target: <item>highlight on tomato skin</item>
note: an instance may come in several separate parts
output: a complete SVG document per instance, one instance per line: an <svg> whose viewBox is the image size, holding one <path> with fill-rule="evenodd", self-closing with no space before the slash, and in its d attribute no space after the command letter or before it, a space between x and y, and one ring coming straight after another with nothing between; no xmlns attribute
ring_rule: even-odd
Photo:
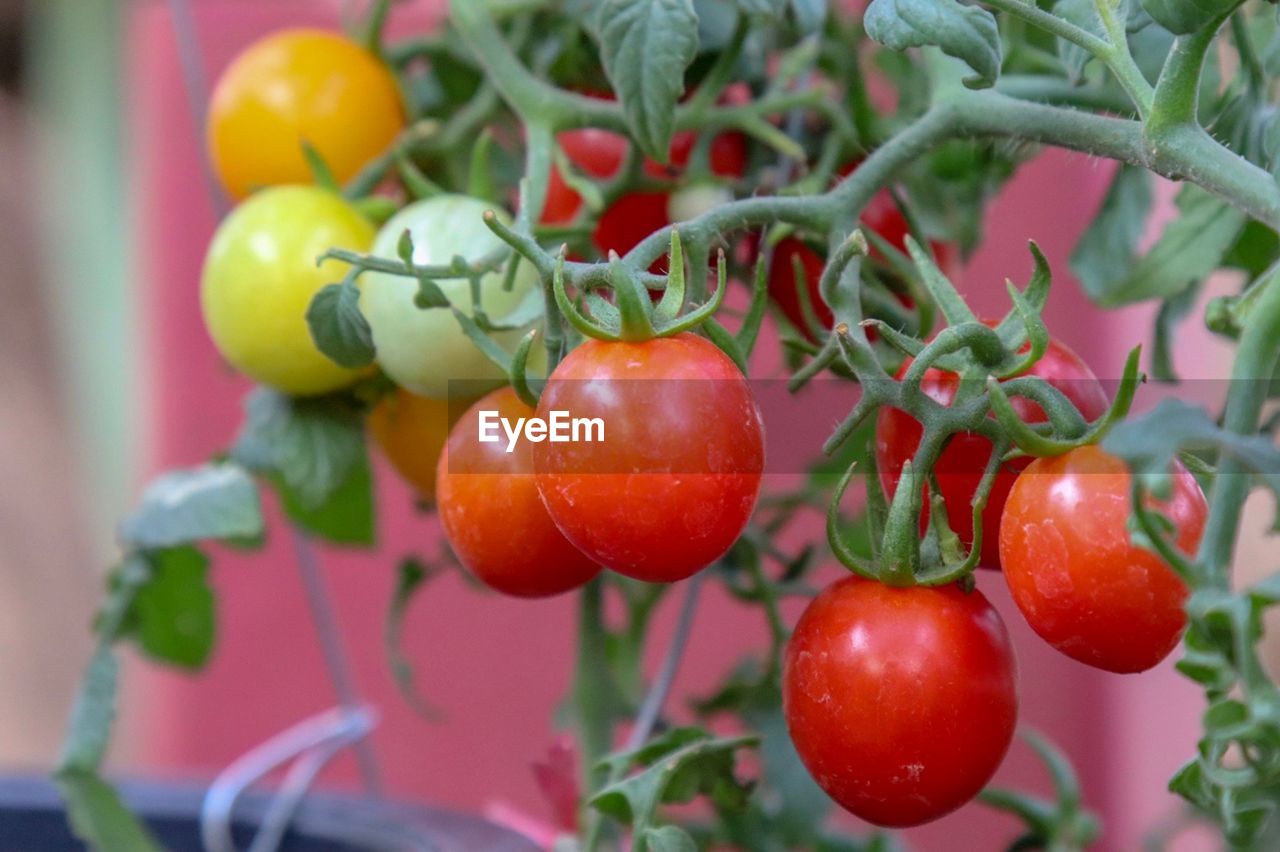
<svg viewBox="0 0 1280 852"><path fill-rule="evenodd" d="M1083 663L1117 674L1147 671L1164 660L1178 644L1186 624L1187 584L1159 556L1132 543L1130 528L1131 474L1121 460L1090 444L1056 457L1037 459L1017 477L1001 519L999 541L1004 574L1013 599L1033 630L1059 651ZM1197 481L1177 460L1172 469L1172 492L1168 500L1150 500L1150 506L1171 521L1175 546L1189 556L1198 548L1207 516L1207 503Z"/></svg>
<svg viewBox="0 0 1280 852"><path fill-rule="evenodd" d="M686 333L635 343L588 340L557 365L542 393L537 413L543 417L557 409L604 422L606 439L600 442L538 443L533 450L539 491L554 522L577 547L608 568L632 578L652 582L673 582L691 576L723 555L743 531L753 511L760 488L764 463L764 436L761 416L749 384L733 362L706 338Z"/></svg>
<svg viewBox="0 0 1280 852"><path fill-rule="evenodd" d="M972 503L991 453L991 441L977 434L964 433L952 435L939 457L935 468L951 527L967 547L973 542ZM1110 403L1105 390L1089 366L1066 345L1052 338L1047 351L1025 374L1042 378L1065 395L1088 421L1104 415ZM924 430L915 419L898 409L886 407L877 414L875 454L880 482L886 495L893 495L905 463L913 458ZM1031 464L1031 457L1021 457L1004 463L991 489L983 515L980 567L998 570L1003 563L999 546L1001 516L1018 472ZM960 387L957 374L930 367L921 380L921 391L942 405L951 405ZM1046 416L1041 408L1025 398L1015 397L1010 400L1025 422L1045 422ZM920 516L922 533L928 522L928 485ZM906 359L894 377L900 380L910 367L911 359Z"/></svg>
<svg viewBox="0 0 1280 852"><path fill-rule="evenodd" d="M347 182L370 160L382 153L405 127L406 121L397 79L381 60L340 34L320 29L297 28L277 31L246 47L221 74L211 95L206 124L208 153L222 185L233 198L240 199L261 188L312 181L312 173L301 144L303 140L312 146L339 182Z"/></svg>
<svg viewBox="0 0 1280 852"><path fill-rule="evenodd" d="M548 597L576 589L594 578L602 568L570 543L552 521L539 496L533 470L532 445L518 441L509 449L505 443L480 441L480 412L493 412L511 422L534 415L534 410L520 400L511 387L503 387L482 397L457 420L437 464L435 492L441 524L448 543L463 566L488 587L507 595L526 598Z"/></svg>
<svg viewBox="0 0 1280 852"><path fill-rule="evenodd" d="M1016 658L1002 619L979 590L964 592L958 586L897 588L851 576L826 587L801 615L786 649L782 684L784 718L799 757L820 787L845 810L877 826L899 828L923 824L946 815L973 799L998 769L1012 740L1018 715Z"/></svg>

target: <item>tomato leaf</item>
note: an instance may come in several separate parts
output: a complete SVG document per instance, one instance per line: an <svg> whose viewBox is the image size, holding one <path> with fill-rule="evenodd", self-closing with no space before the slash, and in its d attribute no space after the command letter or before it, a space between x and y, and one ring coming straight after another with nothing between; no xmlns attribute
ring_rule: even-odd
<svg viewBox="0 0 1280 852"><path fill-rule="evenodd" d="M696 56L698 43L698 19L690 0L603 0L597 16L601 58L606 73L619 99L633 136L644 153L661 163L667 163L674 128L675 107L684 87L684 72Z"/></svg>
<svg viewBox="0 0 1280 852"><path fill-rule="evenodd" d="M327 285L314 296L306 312L306 318L312 339L319 350L331 360L343 367L352 368L364 367L373 362L376 354L371 329L359 307L360 289L350 277L343 282Z"/></svg>
<svg viewBox="0 0 1280 852"><path fill-rule="evenodd" d="M1052 7L1053 14L1099 37L1104 37L1105 33L1094 0L1057 0ZM1085 66L1095 57L1090 51L1064 39L1057 39L1057 52L1070 80L1074 83L1080 83L1083 79Z"/></svg>
<svg viewBox="0 0 1280 852"><path fill-rule="evenodd" d="M292 398L261 387L247 397L245 423L231 451L231 458L248 468L266 476L277 487L287 514L303 528L336 543L371 544L374 536L372 484L360 412L349 398L341 395L311 398Z"/></svg>
<svg viewBox="0 0 1280 852"><path fill-rule="evenodd" d="M739 781L734 772L736 750L755 746L760 741L755 736L716 738L701 728L673 728L635 751L611 755L601 765L619 771L638 766L642 771L608 785L588 801L593 807L625 824L632 825L636 834L642 836L650 828L660 805L670 803L686 803L701 795L708 795L718 808L740 807L745 803L752 784Z"/></svg>
<svg viewBox="0 0 1280 852"><path fill-rule="evenodd" d="M1177 196L1178 217L1167 225L1156 244L1121 276L1099 274L1102 260L1093 260L1082 273L1080 267L1073 265L1089 296L1101 306L1111 307L1154 298L1168 299L1177 295L1218 267L1242 230L1247 219L1247 215L1195 185L1186 184Z"/></svg>
<svg viewBox="0 0 1280 852"><path fill-rule="evenodd" d="M788 4L788 0L732 0L742 14L753 15L770 18L778 18L783 15Z"/></svg>
<svg viewBox="0 0 1280 852"><path fill-rule="evenodd" d="M186 546L148 553L146 557L150 565L150 576L136 591L126 619L126 635L131 635L147 655L157 660L190 670L202 668L208 660L214 645L216 627L214 595L207 582L208 559L194 547Z"/></svg>
<svg viewBox="0 0 1280 852"><path fill-rule="evenodd" d="M640 835L644 844L644 848L650 852L697 852L698 847L692 836L680 827L673 825L665 825L657 828L648 828Z"/></svg>
<svg viewBox="0 0 1280 852"><path fill-rule="evenodd" d="M1141 0L1142 7L1155 21L1173 33L1181 35L1194 32L1209 24L1217 18L1228 13L1240 4L1240 0Z"/></svg>
<svg viewBox="0 0 1280 852"><path fill-rule="evenodd" d="M985 88L994 85L998 77L1002 60L1002 52L998 26L994 16L982 7L961 4L955 0L872 0L865 13L864 24L868 36L875 41L899 52L911 47L937 46L946 54L966 62L975 73L963 81L969 88Z"/></svg>
<svg viewBox="0 0 1280 852"><path fill-rule="evenodd" d="M1127 165L1119 165L1101 205L1090 226L1080 238L1070 258L1071 269L1091 297L1099 299L1113 290L1130 272L1135 261L1136 251L1152 206L1152 177L1143 169Z"/></svg>
<svg viewBox="0 0 1280 852"><path fill-rule="evenodd" d="M119 532L121 540L126 546L144 549L164 548L205 539L250 540L259 538L263 533L264 527L257 487L245 469L236 464L221 463L165 473L154 480L144 491L138 508L121 523Z"/></svg>
<svg viewBox="0 0 1280 852"><path fill-rule="evenodd" d="M160 852L161 848L149 831L123 804L115 790L94 771L78 769L64 769L55 774L54 779L66 804L67 818L75 835L92 850L128 850L132 852Z"/></svg>

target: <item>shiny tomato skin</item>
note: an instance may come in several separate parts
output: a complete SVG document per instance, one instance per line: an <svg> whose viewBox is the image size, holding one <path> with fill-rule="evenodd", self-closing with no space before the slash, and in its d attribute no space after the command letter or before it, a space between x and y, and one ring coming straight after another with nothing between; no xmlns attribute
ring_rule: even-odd
<svg viewBox="0 0 1280 852"><path fill-rule="evenodd" d="M214 168L227 191L237 200L262 187L310 182L313 176L303 153L302 141L310 142L340 182L352 178L364 164L387 148L406 125L397 79L379 59L342 35L318 29L288 29L267 36L242 51L220 77L211 96L207 125L207 143Z"/></svg>
<svg viewBox="0 0 1280 852"><path fill-rule="evenodd" d="M1034 631L1061 652L1088 665L1118 673L1147 671L1168 656L1178 642L1186 622L1184 606L1188 591L1182 579L1154 553L1132 544L1130 534L1130 474L1124 462L1096 446L1083 446L1060 456L1036 460L1019 475L1008 498L1000 527L1000 548L1005 577L1014 600ZM1171 498L1150 504L1173 522L1177 548L1191 555L1199 545L1207 514L1207 502L1192 474L1175 461Z"/></svg>
<svg viewBox="0 0 1280 852"><path fill-rule="evenodd" d="M529 418L534 412L507 386L482 397L458 420L438 461L435 488L440 519L446 538L462 565L485 585L504 594L527 599L557 595L582 586L597 574L601 568L570 543L553 523L541 501L534 476L531 444L517 441L511 453L506 452L507 441L492 443L479 441L479 412L494 411L514 424L518 418Z"/></svg>
<svg viewBox="0 0 1280 852"><path fill-rule="evenodd" d="M1017 716L1016 661L1004 623L980 591L965 593L955 586L896 588L850 576L828 587L811 602L799 621L786 649L783 677L783 709L788 729L801 759L820 786L842 807L868 822L885 827L907 827L937 819L970 801L987 783L1003 759L1013 735Z"/></svg>
<svg viewBox="0 0 1280 852"><path fill-rule="evenodd" d="M973 540L971 501L977 489L991 451L990 441L980 435L964 433L952 436L939 457L936 469L950 525L967 547ZM1109 406L1106 392L1089 367L1072 350L1052 339L1045 355L1028 371L1063 392L1089 421L1100 417ZM896 488L904 464L913 457L923 432L919 423L909 415L895 408L882 408L876 423L876 461L882 489L890 498ZM999 525L1003 509L1018 472L1032 462L1028 457L1007 461L994 482L983 515L983 540L979 566L994 569L1000 568ZM951 405L959 387L958 375L932 368L922 377L922 392L943 405ZM1040 407L1020 397L1011 400L1024 421L1042 422L1046 419ZM922 533L928 521L928 487L921 522ZM908 358L896 375L901 380L911 363Z"/></svg>
<svg viewBox="0 0 1280 852"><path fill-rule="evenodd" d="M551 516L570 541L596 561L624 575L651 582L670 582L689 577L724 554L745 527L756 502L763 468L764 442L760 413L745 378L720 350L703 338L687 333L638 343L588 341L569 354L553 372L541 396L538 412L543 419L556 410L603 421L604 440L535 444L534 455L539 490Z"/></svg>

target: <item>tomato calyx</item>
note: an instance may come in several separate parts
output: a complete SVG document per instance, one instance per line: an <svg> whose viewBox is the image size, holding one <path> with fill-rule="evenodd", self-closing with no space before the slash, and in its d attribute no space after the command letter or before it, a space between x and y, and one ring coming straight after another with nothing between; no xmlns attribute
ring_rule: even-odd
<svg viewBox="0 0 1280 852"><path fill-rule="evenodd" d="M713 316L722 304L727 288L727 265L723 250L719 251L717 261L717 288L707 302L684 313L686 294L685 256L678 231L672 230L670 255L672 262L665 289L656 303L634 268L614 252L610 252L608 282L614 297L612 303L592 290L583 291L576 303L566 291L565 254L563 247L557 258L552 284L557 306L571 325L583 335L597 340L638 342L672 336L692 330Z"/></svg>

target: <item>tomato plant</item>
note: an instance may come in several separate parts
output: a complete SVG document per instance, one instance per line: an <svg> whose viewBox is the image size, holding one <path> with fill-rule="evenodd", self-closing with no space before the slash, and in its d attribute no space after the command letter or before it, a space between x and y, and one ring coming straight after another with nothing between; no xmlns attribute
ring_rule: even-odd
<svg viewBox="0 0 1280 852"><path fill-rule="evenodd" d="M226 191L239 199L260 188L310 181L312 173L301 145L310 144L339 181L351 179L364 164L390 146L406 124L396 77L376 57L346 38L321 30L298 29L276 32L245 48L223 72L211 97L206 128L209 155Z"/></svg>
<svg viewBox="0 0 1280 852"><path fill-rule="evenodd" d="M1279 419L1268 414L1280 365L1280 164L1275 88L1276 19L1262 4L1226 0L1058 2L882 0L853 4L687 0L452 2L439 32L384 38L390 0L376 0L354 39L294 30L270 36L227 69L207 114L210 154L230 194L247 199L224 220L210 247L201 295L211 337L228 362L255 380L240 433L208 464L158 477L119 528L123 553L95 627L98 643L58 773L77 830L91 848L154 847L101 778L123 641L170 665L198 669L213 650L215 616L203 540L259 547L267 532L259 491L272 488L304 556L307 537L367 547L376 537L369 441L378 444L423 503L435 486L443 552L405 557L388 611L388 652L399 683L409 666L396 647L411 597L459 564L495 591L533 597L577 589L578 655L567 709L582 766L557 769L557 811L575 849L877 849L893 840L855 837L828 813L838 805L880 826L919 825L975 801L1017 818L1013 848L1086 849L1100 833L1069 763L1042 737L1027 735L1053 776L1051 796L986 787L1008 748L1018 709L1014 653L1000 620L977 587L977 568L998 566L1038 640L1109 671L1141 672L1183 647L1177 670L1204 691L1204 725L1169 786L1233 848L1275 848L1280 785L1279 688L1261 661L1262 624L1280 597L1276 580L1234 577L1245 500L1258 488L1280 493ZM1052 336L1076 320L1048 307L1063 265L1030 244L1035 270L1025 286L1006 282L1007 311L982 322L951 279L955 259L980 247L989 219L1010 242L1032 221L986 215L1005 183L1046 146L1115 162L1091 221L1075 221L1054 182L1040 200L1065 233L1080 235L1068 258L1074 280L1099 310L1150 302L1152 311L1083 319L1133 349L1104 389L1088 366ZM768 640L693 705L690 725L673 725L671 689L704 588L711 584L762 620ZM851 404L820 446L802 447L801 430L771 424L769 458L786 476L764 488L766 443L756 381L784 364L788 392L831 381ZM1232 350L1230 379L1192 396L1172 381L1191 351L1180 326L1204 302L1204 325ZM484 440L479 406L454 430L438 462L446 410L489 391L479 405L516 423ZM675 588L684 600L653 676L654 614ZM801 334L761 334L770 298ZM815 572L830 554L851 576L826 586ZM1174 204L1158 209L1157 175L1178 184ZM796 624L787 603L813 598Z"/></svg>
<svg viewBox="0 0 1280 852"><path fill-rule="evenodd" d="M533 452L539 490L552 517L571 542L600 563L624 575L651 582L670 582L688 577L723 555L745 527L757 499L763 467L764 442L760 416L748 384L731 360L707 340L688 334L638 343L589 341L572 352L553 372L538 404L540 416L559 409L604 422L604 441L538 444Z"/></svg>
<svg viewBox="0 0 1280 852"><path fill-rule="evenodd" d="M447 307L418 308L419 284L411 277L372 270L363 274L359 306L368 322L379 365L397 383L415 393L434 398L475 394L485 386L500 383L503 373L465 333ZM504 246L484 224L482 217L492 206L474 198L456 195L430 198L411 204L392 217L376 235L371 254L389 260L398 259L406 232L411 243L411 262L418 267L448 267L458 256L473 264L493 264L492 255ZM472 280L476 282L480 309L496 324L517 316L525 303L536 298L534 269L526 265L517 270L511 288L504 287L503 274L496 266L479 270L473 279L456 273L454 277L438 277L433 283L449 307L474 316ZM497 334L499 344L511 348L524 328L517 327Z"/></svg>
<svg viewBox="0 0 1280 852"><path fill-rule="evenodd" d="M315 187L295 186L266 190L239 206L220 226L209 247L202 272L201 303L206 326L221 355L237 370L264 384L292 394L322 394L350 384L360 373L334 364L315 347L305 317L311 299L327 283L337 277L341 264L331 260L318 265L316 259L333 247L362 251L368 249L374 238L373 226L350 205L330 192Z"/></svg>
<svg viewBox="0 0 1280 852"><path fill-rule="evenodd" d="M1184 606L1188 593L1186 583L1160 557L1133 540L1129 529L1131 476L1123 461L1094 446L1084 446L1060 456L1036 460L1018 475L1004 508L999 537L1002 562L1013 599L1038 635L1072 658L1109 671L1124 673L1143 671L1161 662L1175 647L1187 622ZM1168 520L1174 545L1189 556L1201 542L1207 510L1204 496L1194 478L1180 463L1174 462L1170 498L1153 503L1153 508Z"/></svg>
<svg viewBox="0 0 1280 852"><path fill-rule="evenodd" d="M878 826L909 827L938 818L971 800L990 780L1011 742L1017 718L1016 662L1005 625L980 591L963 592L955 587L902 589L849 577L826 588L812 601L799 620L787 648L782 682L785 722L802 760L822 788L848 811Z"/></svg>
<svg viewBox="0 0 1280 852"><path fill-rule="evenodd" d="M503 442L480 442L480 413L486 410L510 421L535 414L510 388L501 388L480 399L459 419L437 464L437 488L441 523L453 551L466 568L488 587L516 597L546 597L580 587L598 573L601 567L573 546L553 523L540 498L533 471L533 450L527 442L518 443L510 452Z"/></svg>
<svg viewBox="0 0 1280 852"><path fill-rule="evenodd" d="M934 470L946 508L949 523L966 546L973 542L971 505L993 449L990 440L976 433L953 434L937 460ZM1091 369L1077 355L1059 341L1050 341L1043 356L1028 371L1059 391L1089 420L1101 417L1108 407L1107 395ZM876 424L876 463L883 489L890 495L895 492L904 464L916 454L923 431L919 423L900 409L886 407L880 411ZM1000 518L1018 472L1032 462L1026 456L1003 463L993 484L984 509L980 566L996 569L1002 565L999 544ZM920 390L941 405L952 405L960 389L961 379L956 373L931 368L920 378ZM1046 412L1024 397L1012 400L1022 418L1029 423L1046 421ZM901 379L910 367L911 359L906 359L896 374ZM922 530L928 521L927 508L921 516Z"/></svg>

